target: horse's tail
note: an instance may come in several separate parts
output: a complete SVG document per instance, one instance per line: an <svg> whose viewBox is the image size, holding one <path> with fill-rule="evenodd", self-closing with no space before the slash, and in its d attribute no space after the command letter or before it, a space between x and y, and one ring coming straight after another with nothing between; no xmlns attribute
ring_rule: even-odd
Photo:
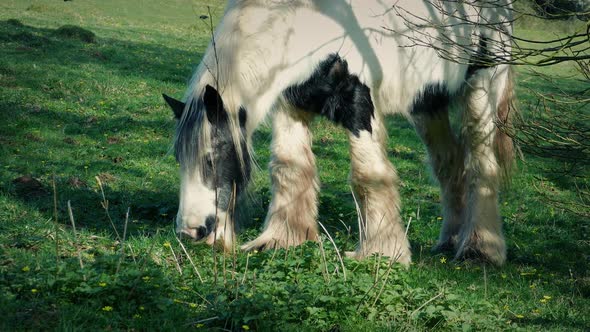
<svg viewBox="0 0 590 332"><path fill-rule="evenodd" d="M517 113L516 102L514 87L514 73L510 67L507 77L505 86L500 98L497 110L497 118L496 122L497 127L495 135L495 146L498 163L501 169L502 179L504 183L508 183L512 172L515 166L515 158L517 150L513 139L515 132L513 124L513 120Z"/></svg>

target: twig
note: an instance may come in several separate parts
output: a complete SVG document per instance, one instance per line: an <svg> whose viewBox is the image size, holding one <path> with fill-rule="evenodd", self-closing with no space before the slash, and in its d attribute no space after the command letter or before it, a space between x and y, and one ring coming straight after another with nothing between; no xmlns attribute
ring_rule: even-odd
<svg viewBox="0 0 590 332"><path fill-rule="evenodd" d="M175 238L181 247L183 251L187 257L196 274L201 282L202 283L204 282L196 266L193 261L182 242L181 241L176 235Z"/></svg>
<svg viewBox="0 0 590 332"><path fill-rule="evenodd" d="M251 254L251 253L248 252L246 255L246 263L241 284L244 284L246 280L248 270L249 262L249 258Z"/></svg>
<svg viewBox="0 0 590 332"><path fill-rule="evenodd" d="M101 204L106 213L108 219L116 235L118 241L121 242L121 238L110 215L109 208L109 203L105 195L102 183L99 176L95 176L95 178L101 191L102 199L102 200Z"/></svg>
<svg viewBox="0 0 590 332"><path fill-rule="evenodd" d="M172 254L176 267L180 275L182 275L182 270L179 263L178 259L172 247L172 245L167 245L167 246L170 250Z"/></svg>
<svg viewBox="0 0 590 332"><path fill-rule="evenodd" d="M58 219L57 196L57 191L56 187L55 174L53 174L52 179L53 198L54 208L54 222L55 240L55 244L56 266L56 274L58 273L59 267L59 263L60 259L59 254L59 223Z"/></svg>
<svg viewBox="0 0 590 332"><path fill-rule="evenodd" d="M435 300L440 297L444 295L443 291L442 293L441 291L440 293L436 295L427 301L414 311L412 312L410 316L414 316L417 313L427 305Z"/></svg>
<svg viewBox="0 0 590 332"><path fill-rule="evenodd" d="M120 246L119 260L117 266L116 271L116 275L118 275L122 261L124 257L126 236L128 223L130 210L130 207L128 207L125 218L123 237Z"/></svg>
<svg viewBox="0 0 590 332"><path fill-rule="evenodd" d="M84 270L84 266L79 246L79 239L77 235L74 218L71 206L71 204L70 200L68 200L67 205L69 217L71 222L74 235L75 243L76 250L81 270ZM86 276L84 273L83 278L85 282L86 280Z"/></svg>
<svg viewBox="0 0 590 332"><path fill-rule="evenodd" d="M324 277L325 282L330 283L330 277L328 271L327 262L325 252L323 247L323 243L320 236L318 243L319 241L319 247L324 267L322 270L322 275L323 273Z"/></svg>
<svg viewBox="0 0 590 332"><path fill-rule="evenodd" d="M343 273L344 281L346 281L346 269L345 269L342 257L335 243L335 242L327 230L322 223L318 221L318 223L322 229L323 229L329 240L332 244L336 252L338 258L341 264L342 269Z"/></svg>

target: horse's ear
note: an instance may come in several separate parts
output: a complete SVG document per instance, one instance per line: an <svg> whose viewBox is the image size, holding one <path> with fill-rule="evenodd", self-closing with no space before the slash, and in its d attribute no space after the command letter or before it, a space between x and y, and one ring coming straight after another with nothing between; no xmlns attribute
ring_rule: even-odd
<svg viewBox="0 0 590 332"><path fill-rule="evenodd" d="M184 103L169 96L165 94L162 94L163 97L167 104L169 105L173 112L175 117L177 120L181 117L185 107L185 103Z"/></svg>
<svg viewBox="0 0 590 332"><path fill-rule="evenodd" d="M228 116L224 108L223 102L221 97L215 88L207 84L203 97L203 101L206 109L206 114L208 119L210 123L216 125L227 122Z"/></svg>

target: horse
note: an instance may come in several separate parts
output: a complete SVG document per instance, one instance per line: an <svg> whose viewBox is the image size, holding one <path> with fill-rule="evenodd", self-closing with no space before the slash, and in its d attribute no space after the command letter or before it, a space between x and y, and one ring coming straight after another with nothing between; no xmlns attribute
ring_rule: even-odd
<svg viewBox="0 0 590 332"><path fill-rule="evenodd" d="M272 121L272 134L270 171L272 196L261 235L242 246L243 250L285 248L320 238L317 222L319 182L311 142L310 122L317 116L324 117L345 128L349 139L351 166L349 180L358 205L360 241L352 256L358 259L379 253L407 266L411 261L411 250L401 218L397 172L387 157L384 145L388 137L383 116L401 113L412 123L427 149L433 174L441 187L443 223L435 250L454 250L457 259L474 258L500 265L506 261L506 248L497 196L504 176L512 163L514 149L510 135L499 127L508 125L514 99L510 62L511 0L467 1L361 0L230 0L182 101L163 95L177 119L173 150L180 166L180 200L176 223L176 233L211 244L219 243L228 249L235 245L235 200L246 191L252 167L252 134L264 119ZM457 107L460 114L460 131L450 128L449 106Z"/></svg>

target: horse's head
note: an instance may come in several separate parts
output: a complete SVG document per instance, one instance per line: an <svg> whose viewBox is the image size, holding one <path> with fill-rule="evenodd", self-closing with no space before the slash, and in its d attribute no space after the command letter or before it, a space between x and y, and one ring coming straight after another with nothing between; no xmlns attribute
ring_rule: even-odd
<svg viewBox="0 0 590 332"><path fill-rule="evenodd" d="M221 97L215 88L207 85L201 94L189 99L186 104L165 95L164 98L173 111L176 118L178 120L174 145L176 158L180 165L180 173L181 183L179 209L176 220L176 232L182 235L187 235L196 240L206 239L209 244L222 237L230 237L233 232L233 212L236 199L249 180L250 162L245 136L246 111L242 109L229 112L225 107Z"/></svg>

